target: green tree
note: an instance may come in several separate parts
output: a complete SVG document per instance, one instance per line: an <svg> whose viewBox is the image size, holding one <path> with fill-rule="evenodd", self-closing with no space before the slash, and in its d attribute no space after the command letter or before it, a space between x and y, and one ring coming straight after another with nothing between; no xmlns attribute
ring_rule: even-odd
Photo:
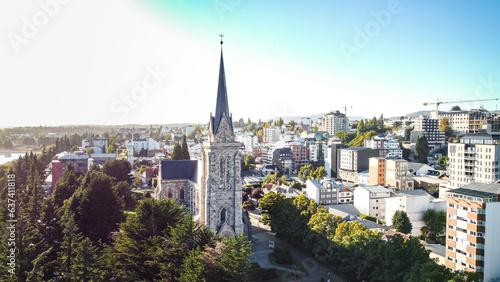
<svg viewBox="0 0 500 282"><path fill-rule="evenodd" d="M89 154L94 154L94 149L91 147L87 149L86 153Z"/></svg>
<svg viewBox="0 0 500 282"><path fill-rule="evenodd" d="M177 142L174 146L174 149L171 158L171 160L182 160L184 159L184 155L182 151L181 147Z"/></svg>
<svg viewBox="0 0 500 282"><path fill-rule="evenodd" d="M118 224L125 219L123 211L123 202L119 197L113 187L113 179L109 176L99 171L90 171L82 181L81 185L73 195L68 200L64 202L64 220L73 220L81 233L91 239L95 246L111 243L111 233L118 230Z"/></svg>
<svg viewBox="0 0 500 282"><path fill-rule="evenodd" d="M71 151L78 151L79 149L80 148L76 145L74 145L71 149Z"/></svg>
<svg viewBox="0 0 500 282"><path fill-rule="evenodd" d="M440 123L439 126L439 131L445 132L445 136L446 138L450 138L452 136L453 132L453 131L450 125L449 120L448 118L443 118Z"/></svg>
<svg viewBox="0 0 500 282"><path fill-rule="evenodd" d="M130 174L132 170L130 163L126 159L122 159L120 160L115 160L110 162L106 162L103 166L103 172L108 175L115 178L115 183L122 182L120 181L125 181L130 184L133 182L131 174Z"/></svg>
<svg viewBox="0 0 500 282"><path fill-rule="evenodd" d="M438 211L431 209L430 209L424 212L424 220L426 224L426 226L429 228L430 238L435 241L436 235L440 234L445 231L446 221L446 212L444 211Z"/></svg>
<svg viewBox="0 0 500 282"><path fill-rule="evenodd" d="M316 124L315 126L314 124L313 131L317 132L319 130Z"/></svg>
<svg viewBox="0 0 500 282"><path fill-rule="evenodd" d="M186 137L184 134L183 138L181 148L183 159L189 160L190 158L189 150L188 147L186 139Z"/></svg>
<svg viewBox="0 0 500 282"><path fill-rule="evenodd" d="M405 234L410 234L412 229L412 225L406 213L407 212L401 211L403 210L400 210L396 211L393 217L392 222L393 226L396 230Z"/></svg>
<svg viewBox="0 0 500 282"><path fill-rule="evenodd" d="M440 158L439 156L437 163L438 161L438 163L441 167L445 167L448 166L448 157L446 156L441 156Z"/></svg>
<svg viewBox="0 0 500 282"><path fill-rule="evenodd" d="M454 106L450 109L453 111L461 111L461 108L457 105Z"/></svg>
<svg viewBox="0 0 500 282"><path fill-rule="evenodd" d="M430 151L428 144L427 137L426 139L425 135L420 136L422 137L417 138L415 146L415 155L420 163L427 163L427 158Z"/></svg>
<svg viewBox="0 0 500 282"><path fill-rule="evenodd" d="M253 164L255 165L255 157L251 155L246 155L244 158L244 162L246 166L247 164L247 166Z"/></svg>
<svg viewBox="0 0 500 282"><path fill-rule="evenodd" d="M109 140L109 145L106 153L115 153L117 148L115 143L116 143L115 139L111 138L110 142Z"/></svg>
<svg viewBox="0 0 500 282"><path fill-rule="evenodd" d="M137 175L135 175L134 184L134 186L142 186L144 183L141 178Z"/></svg>

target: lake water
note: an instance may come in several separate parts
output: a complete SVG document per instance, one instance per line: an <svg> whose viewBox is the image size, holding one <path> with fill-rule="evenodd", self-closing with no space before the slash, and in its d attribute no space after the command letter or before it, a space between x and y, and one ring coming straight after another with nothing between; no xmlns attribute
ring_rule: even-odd
<svg viewBox="0 0 500 282"><path fill-rule="evenodd" d="M0 153L0 165L2 165L11 161L18 159L21 156L26 154L24 153Z"/></svg>

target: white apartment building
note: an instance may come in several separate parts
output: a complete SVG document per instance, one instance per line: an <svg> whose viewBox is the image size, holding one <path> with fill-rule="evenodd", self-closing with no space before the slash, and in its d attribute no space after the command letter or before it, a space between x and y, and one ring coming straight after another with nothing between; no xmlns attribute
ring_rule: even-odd
<svg viewBox="0 0 500 282"><path fill-rule="evenodd" d="M385 221L386 199L391 197L391 191L388 189L381 186L361 186L355 188L354 193L354 205L361 213L375 217L381 220Z"/></svg>
<svg viewBox="0 0 500 282"><path fill-rule="evenodd" d="M101 138L93 137L95 138L90 137L92 138L87 138L82 140L82 148L85 152L88 148L94 148L95 153L96 152L100 152L104 146L105 151L100 153L106 153L106 151L108 147L108 139L106 138Z"/></svg>
<svg viewBox="0 0 500 282"><path fill-rule="evenodd" d="M500 234L500 222L497 217L500 213L500 204L499 200L500 190L500 183L489 184L472 183L460 188L450 190L446 193L447 207L446 246L446 266L453 270L476 271L484 281L497 281L500 277L500 245L498 242L498 234Z"/></svg>
<svg viewBox="0 0 500 282"><path fill-rule="evenodd" d="M430 147L438 147L445 143L445 133L439 130L439 120L435 119L430 119L426 116L421 116L415 120L414 129L411 134L411 142L416 144L416 138L422 135L424 135L426 138Z"/></svg>
<svg viewBox="0 0 500 282"><path fill-rule="evenodd" d="M147 150L160 150L160 143L155 140L152 138L149 137L145 139L134 139L128 143L128 144L132 145L135 150L136 150L139 154L142 149Z"/></svg>
<svg viewBox="0 0 500 282"><path fill-rule="evenodd" d="M339 131L346 131L347 129L348 121L345 115L346 114L341 113L338 111L334 112L331 112L325 115L322 119L322 125L324 126L324 130L327 131L330 136L335 136L335 134Z"/></svg>
<svg viewBox="0 0 500 282"><path fill-rule="evenodd" d="M258 145L258 137L251 133L245 132L244 134L240 134L236 136L237 141L243 143L245 148L245 150L247 153L251 153L253 152L253 148Z"/></svg>
<svg viewBox="0 0 500 282"><path fill-rule="evenodd" d="M276 142L280 140L281 131L280 127L276 126L271 126L267 128L264 128L263 133L263 142L271 144Z"/></svg>
<svg viewBox="0 0 500 282"><path fill-rule="evenodd" d="M448 118L450 126L453 131L457 133L469 133L470 127L474 120L486 120L490 114L486 110L482 109L474 109L469 111L450 111L445 113L439 114L439 119L440 121L445 118Z"/></svg>
<svg viewBox="0 0 500 282"><path fill-rule="evenodd" d="M385 198L385 206L386 210L385 215L387 225L392 225L392 220L396 211L401 210L407 214L412 226L412 232L407 235L417 236L421 235L421 228L425 225L424 216L424 212L430 209L438 211L446 211L446 201L441 199L436 199L428 194L425 190L412 190L410 191L394 191L395 196L390 198Z"/></svg>
<svg viewBox="0 0 500 282"><path fill-rule="evenodd" d="M449 143L448 147L449 167L448 165L449 183L449 188L458 188L473 182L488 183L492 183L500 179L499 167L500 153L500 145L496 144L498 136L494 136L487 133L478 133L464 136L460 139L460 143Z"/></svg>
<svg viewBox="0 0 500 282"><path fill-rule="evenodd" d="M349 204L353 202L353 194L352 190L345 186L336 182L330 178L319 179L311 179L306 181L306 194L308 198L313 199L316 203L321 204L327 205L342 204Z"/></svg>
<svg viewBox="0 0 500 282"><path fill-rule="evenodd" d="M364 147L379 150L379 157L396 158L401 159L403 154L401 149L399 145L399 141L390 136L382 137L376 136L372 139L365 139L364 143Z"/></svg>

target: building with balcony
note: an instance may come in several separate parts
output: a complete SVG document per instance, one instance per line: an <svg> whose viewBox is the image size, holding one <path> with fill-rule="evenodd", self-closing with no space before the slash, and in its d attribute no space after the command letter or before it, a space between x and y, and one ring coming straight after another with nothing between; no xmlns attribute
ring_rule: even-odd
<svg viewBox="0 0 500 282"><path fill-rule="evenodd" d="M472 183L459 188L450 190L446 193L447 209L446 248L446 266L453 270L476 271L486 281L493 281L500 278L500 244L498 244L498 234L500 234L500 222L497 215L500 214L500 204L499 200L500 190L500 183L489 184L477 183Z"/></svg>
<svg viewBox="0 0 500 282"><path fill-rule="evenodd" d="M335 136L336 133L340 131L347 131L348 120L345 114L341 113L338 111L334 112L331 112L325 115L322 119L322 125L324 126L324 130L327 131L330 136Z"/></svg>
<svg viewBox="0 0 500 282"><path fill-rule="evenodd" d="M415 120L414 129L411 133L411 143L416 143L417 138L422 137L420 136L425 136L428 142L430 148L436 148L442 146L445 142L445 134L443 131L439 131L439 120L435 119L430 119L426 116L421 116Z"/></svg>
<svg viewBox="0 0 500 282"><path fill-rule="evenodd" d="M449 164L447 169L449 176L449 188L458 188L462 186L473 182L488 183L492 183L500 179L499 167L500 153L500 145L495 144L500 136L486 133L477 133L463 136L460 140L460 143L448 143L448 150Z"/></svg>
<svg viewBox="0 0 500 282"><path fill-rule="evenodd" d="M336 182L330 178L326 178L324 179L310 179L306 181L306 194L308 198L313 199L317 203L323 205L348 204L353 203L353 191L349 188L343 185Z"/></svg>
<svg viewBox="0 0 500 282"><path fill-rule="evenodd" d="M293 169L293 153L291 149L289 148L281 148L274 150L273 154L272 163L272 164L277 166L279 170L280 171L284 173L290 173Z"/></svg>
<svg viewBox="0 0 500 282"><path fill-rule="evenodd" d="M439 119L440 121L445 118L448 118L449 123L452 130L456 133L460 133L462 134L467 133L471 133L479 131L482 127L483 121L486 121L490 115L486 110L482 109L473 109L469 111L464 111L460 110L456 111L451 111L444 113L439 114Z"/></svg>
<svg viewBox="0 0 500 282"><path fill-rule="evenodd" d="M271 127L264 128L263 131L263 142L272 144L275 143L280 140L281 130L281 128L277 126L269 126Z"/></svg>
<svg viewBox="0 0 500 282"><path fill-rule="evenodd" d="M293 169L296 170L301 169L299 168L303 166L309 164L309 151L307 147L304 143L300 142L292 142L288 145L292 151L293 157Z"/></svg>
<svg viewBox="0 0 500 282"><path fill-rule="evenodd" d="M374 149L379 151L379 157L395 158L402 159L402 150L399 145L399 141L391 137L384 137L376 136L372 139L365 139L364 143L364 147Z"/></svg>

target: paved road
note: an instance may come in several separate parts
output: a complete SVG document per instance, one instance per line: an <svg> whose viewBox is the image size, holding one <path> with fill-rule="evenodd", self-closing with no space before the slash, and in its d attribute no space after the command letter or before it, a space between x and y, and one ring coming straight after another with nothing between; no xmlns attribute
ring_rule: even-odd
<svg viewBox="0 0 500 282"><path fill-rule="evenodd" d="M293 246L282 240L276 238L274 233L270 231L268 226L261 224L259 221L260 216L253 213L250 215L252 224L252 240L253 246L252 250L254 254L252 258L252 262L256 262L263 268L273 268L304 274L305 276L305 272L297 271L273 265L270 262L268 256L273 250L269 247L269 241L274 241L276 247L278 247L289 250L292 255L309 273L309 277L304 277L297 280L300 281L321 281L322 277L325 282L329 280L331 282L335 281L344 282L345 280L332 272L332 271L319 264L314 258L308 256Z"/></svg>

